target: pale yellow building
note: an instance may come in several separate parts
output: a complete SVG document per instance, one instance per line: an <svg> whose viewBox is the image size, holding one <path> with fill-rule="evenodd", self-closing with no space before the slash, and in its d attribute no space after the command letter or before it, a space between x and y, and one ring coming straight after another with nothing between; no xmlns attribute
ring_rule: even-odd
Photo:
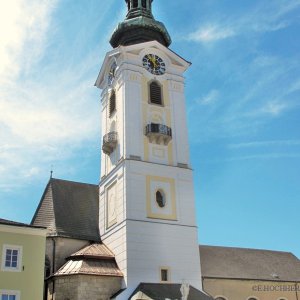
<svg viewBox="0 0 300 300"><path fill-rule="evenodd" d="M206 246L200 246L200 251L203 289L217 300L300 300L300 260L291 253L286 252L263 250L224 247Z"/></svg>
<svg viewBox="0 0 300 300"><path fill-rule="evenodd" d="M1 253L0 258L0 300L41 300L43 296L44 270L46 229L44 228L31 226L26 224L0 219L0 249Z"/></svg>

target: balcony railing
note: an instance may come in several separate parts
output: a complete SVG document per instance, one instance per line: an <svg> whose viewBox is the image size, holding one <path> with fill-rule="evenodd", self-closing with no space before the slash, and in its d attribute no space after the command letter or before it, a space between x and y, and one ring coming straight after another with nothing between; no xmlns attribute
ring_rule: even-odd
<svg viewBox="0 0 300 300"><path fill-rule="evenodd" d="M102 150L105 154L110 155L114 150L117 144L118 140L118 136L117 132L110 132L103 136Z"/></svg>
<svg viewBox="0 0 300 300"><path fill-rule="evenodd" d="M166 145L171 141L172 137L172 129L169 127L165 125L161 124L151 123L146 126L145 134L149 139L151 143L162 144Z"/></svg>

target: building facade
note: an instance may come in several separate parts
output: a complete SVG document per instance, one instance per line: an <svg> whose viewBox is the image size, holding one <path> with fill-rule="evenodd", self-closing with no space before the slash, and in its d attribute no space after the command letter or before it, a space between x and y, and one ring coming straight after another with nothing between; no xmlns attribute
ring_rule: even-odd
<svg viewBox="0 0 300 300"><path fill-rule="evenodd" d="M296 300L300 299L300 260L291 253L286 252L263 250L226 247L200 246L203 289L217 300Z"/></svg>
<svg viewBox="0 0 300 300"><path fill-rule="evenodd" d="M8 220L0 219L0 249L1 253L0 258L0 300L39 300L43 298L44 270L45 252L46 228L39 228L20 223L13 222Z"/></svg>

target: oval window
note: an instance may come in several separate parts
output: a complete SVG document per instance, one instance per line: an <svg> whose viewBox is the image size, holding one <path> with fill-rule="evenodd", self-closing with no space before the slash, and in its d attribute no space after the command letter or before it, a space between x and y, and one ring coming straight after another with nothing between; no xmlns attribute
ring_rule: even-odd
<svg viewBox="0 0 300 300"><path fill-rule="evenodd" d="M165 207L166 202L164 194L162 191L157 191L156 194L156 201L159 207L161 208Z"/></svg>

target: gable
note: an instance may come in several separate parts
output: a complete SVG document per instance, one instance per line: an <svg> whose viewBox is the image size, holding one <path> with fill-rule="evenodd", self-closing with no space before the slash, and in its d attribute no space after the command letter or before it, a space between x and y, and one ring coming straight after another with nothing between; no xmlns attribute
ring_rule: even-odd
<svg viewBox="0 0 300 300"><path fill-rule="evenodd" d="M35 214L31 222L31 225L38 226L42 226L47 228L50 233L54 233L56 231L55 224L54 210L53 205L52 188L51 184L48 183L46 187L45 191L40 202Z"/></svg>
<svg viewBox="0 0 300 300"><path fill-rule="evenodd" d="M47 227L49 231L49 235L93 241L100 241L100 236L98 226L99 197L98 186L96 185L69 181L51 178L42 197L41 201L33 218L31 224L34 225Z"/></svg>
<svg viewBox="0 0 300 300"><path fill-rule="evenodd" d="M181 76L188 68L191 64L176 53L168 48L165 47L156 41L149 41L151 42L142 43L129 46L121 46L107 53L96 81L95 86L103 90L106 86L106 79L108 75L108 71L112 60L118 61L118 68L122 69L121 61L123 65L129 64L139 68L141 67L141 63L143 56L147 53L156 54L161 56L167 63L169 72L176 75Z"/></svg>

